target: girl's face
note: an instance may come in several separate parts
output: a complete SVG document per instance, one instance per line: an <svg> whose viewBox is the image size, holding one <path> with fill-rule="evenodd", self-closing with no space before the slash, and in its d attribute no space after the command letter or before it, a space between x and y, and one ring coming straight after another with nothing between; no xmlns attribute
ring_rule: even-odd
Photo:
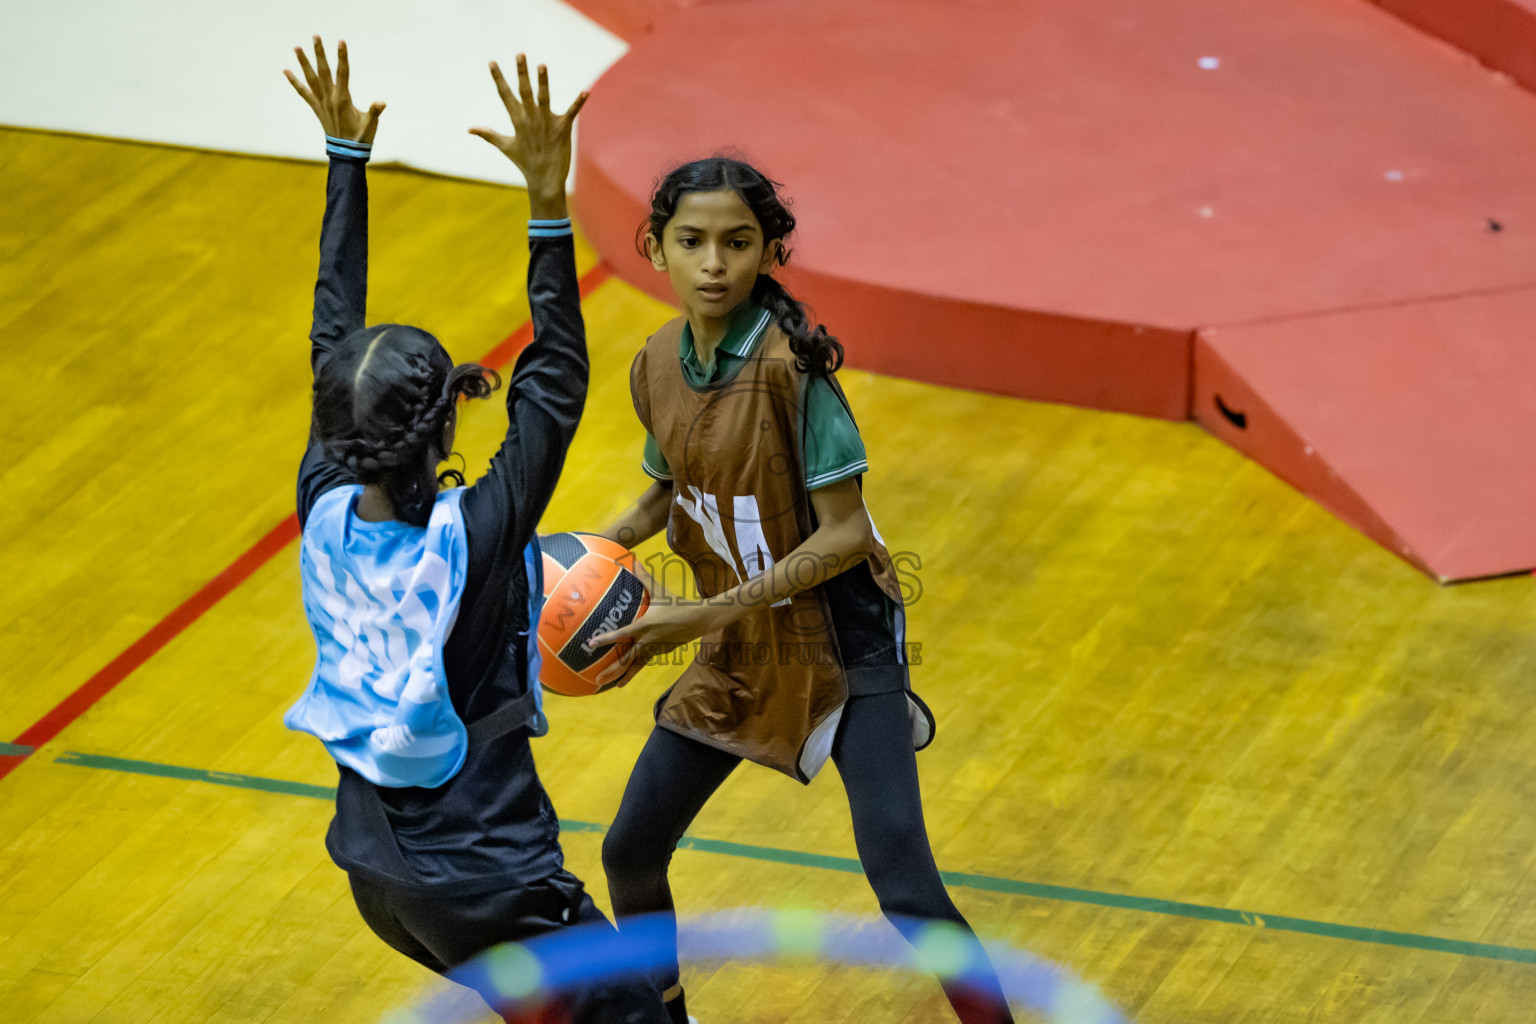
<svg viewBox="0 0 1536 1024"><path fill-rule="evenodd" d="M647 234L647 246L654 268L667 273L673 289L689 318L722 319L749 297L758 275L770 272L781 241L765 242L760 224L750 208L734 190L687 193L680 200L659 241L653 234Z"/></svg>

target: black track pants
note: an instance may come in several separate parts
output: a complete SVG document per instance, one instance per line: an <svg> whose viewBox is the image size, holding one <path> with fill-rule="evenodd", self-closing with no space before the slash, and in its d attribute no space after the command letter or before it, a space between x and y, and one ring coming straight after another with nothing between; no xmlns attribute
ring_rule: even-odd
<svg viewBox="0 0 1536 1024"><path fill-rule="evenodd" d="M575 875L562 871L546 879L520 888L470 896L443 898L408 895L373 884L355 875L349 875L357 907L368 926L391 947L441 975L501 942L519 942L568 925L607 922ZM668 1016L650 979L637 978L563 995L557 1017L578 1024L668 1024ZM481 993L494 1008L495 993ZM507 1015L508 1022L522 1019Z"/></svg>
<svg viewBox="0 0 1536 1024"><path fill-rule="evenodd" d="M924 921L955 923L973 943L975 935L948 895L932 855L925 828L906 695L900 692L853 698L846 704L832 754L848 796L858 854L881 908L909 938ZM657 727L653 731L629 779L617 816L603 844L603 859L615 915L620 918L675 910L666 872L678 842L704 804L737 765L741 758ZM964 1024L995 1024L1012 1019L990 967L965 983L945 983L945 991ZM675 963L655 979L663 989L678 981Z"/></svg>

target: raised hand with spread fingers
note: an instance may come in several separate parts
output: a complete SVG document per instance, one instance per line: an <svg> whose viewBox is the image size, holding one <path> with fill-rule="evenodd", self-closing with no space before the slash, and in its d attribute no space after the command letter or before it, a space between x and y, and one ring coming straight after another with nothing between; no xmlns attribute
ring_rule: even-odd
<svg viewBox="0 0 1536 1024"><path fill-rule="evenodd" d="M526 181L531 203L531 215L536 219L560 219L566 216L565 180L569 172L572 152L572 129L576 117L588 98L588 93L582 91L564 114L555 115L550 106L547 68L542 64L537 67L538 87L536 97L529 76L526 55L520 54L516 57L519 90L514 94L497 63L491 61L490 72L512 123L513 135L506 135L486 127L471 128L470 132L495 146L521 170Z"/></svg>
<svg viewBox="0 0 1536 1024"><path fill-rule="evenodd" d="M383 102L375 102L364 112L353 105L349 89L349 61L346 41L339 41L337 45L337 69L333 76L320 35L313 36L315 62L312 66L302 47L294 47L306 83L302 85L292 71L284 69L284 76L315 113L327 137L371 144L374 138L380 117L386 106Z"/></svg>

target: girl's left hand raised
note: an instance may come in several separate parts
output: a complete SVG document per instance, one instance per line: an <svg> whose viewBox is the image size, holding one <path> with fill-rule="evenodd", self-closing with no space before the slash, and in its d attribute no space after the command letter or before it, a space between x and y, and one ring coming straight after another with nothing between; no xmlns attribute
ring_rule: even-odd
<svg viewBox="0 0 1536 1024"><path fill-rule="evenodd" d="M343 40L337 43L337 67L334 80L320 36L313 36L315 62L313 68L301 47L294 48L307 84L302 86L293 73L285 68L284 76L315 113L328 137L372 144L380 116L385 108L384 102L374 102L366 112L357 109L352 102L349 90L349 67L347 45Z"/></svg>
<svg viewBox="0 0 1536 1024"><path fill-rule="evenodd" d="M541 206L564 206L565 182L570 166L572 149L571 138L574 120L588 98L586 91L580 94L564 114L555 115L550 106L547 67L538 66L538 90L536 98L529 77L526 56L519 53L517 57L518 91L514 94L497 64L490 63L491 74L513 126L514 134L509 136L484 127L471 128L470 132L495 146L522 171L537 217Z"/></svg>

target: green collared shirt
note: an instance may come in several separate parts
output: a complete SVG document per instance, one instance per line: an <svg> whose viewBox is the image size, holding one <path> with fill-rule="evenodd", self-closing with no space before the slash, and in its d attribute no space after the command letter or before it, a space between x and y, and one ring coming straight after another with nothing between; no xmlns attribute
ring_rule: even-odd
<svg viewBox="0 0 1536 1024"><path fill-rule="evenodd" d="M818 375L811 378L805 408L806 489L814 490L867 472L867 457L858 430L845 406L825 379ZM769 311L746 302L733 313L725 336L716 349L714 363L706 369L697 359L691 327L685 323L681 335L679 353L684 379L697 391L731 379L756 351L773 319ZM673 475L653 436L647 433L642 464L646 473L657 480L670 481Z"/></svg>

